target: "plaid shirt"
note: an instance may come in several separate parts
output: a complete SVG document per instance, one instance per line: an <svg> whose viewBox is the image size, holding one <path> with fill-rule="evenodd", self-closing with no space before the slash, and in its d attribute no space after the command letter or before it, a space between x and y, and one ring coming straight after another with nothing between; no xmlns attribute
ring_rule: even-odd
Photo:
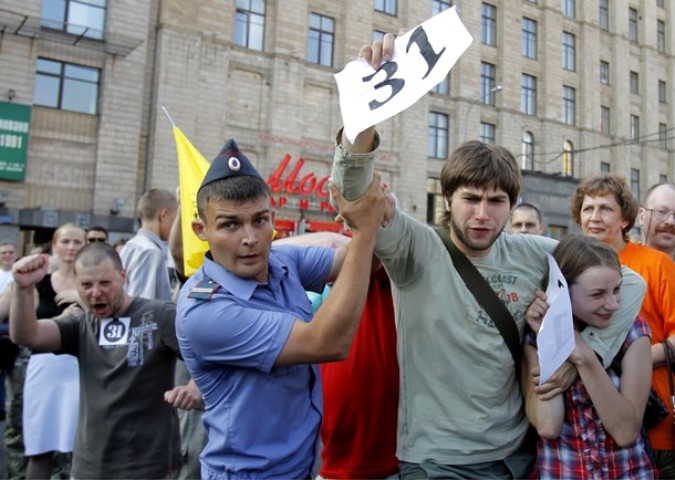
<svg viewBox="0 0 675 480"><path fill-rule="evenodd" d="M537 447L538 453L537 464L534 474L542 479L617 479L621 478L642 479L654 479L657 472L650 459L642 434L630 447L620 447L605 430L589 396L580 379L577 379L564 394L565 415L560 436L555 440L540 439ZM631 328L621 349L624 353L637 338L651 335L648 325L643 319L637 318ZM618 391L620 384L620 377L610 368L606 371ZM535 346L536 340L531 331L526 337L525 343Z"/></svg>

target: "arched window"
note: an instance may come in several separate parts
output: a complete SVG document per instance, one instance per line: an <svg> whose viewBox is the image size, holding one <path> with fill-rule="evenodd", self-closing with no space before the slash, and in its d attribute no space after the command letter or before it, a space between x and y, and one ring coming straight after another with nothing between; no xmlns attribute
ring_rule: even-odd
<svg viewBox="0 0 675 480"><path fill-rule="evenodd" d="M534 156L535 142L533 134L529 131L524 131L522 138L522 153L521 168L525 170L534 170Z"/></svg>
<svg viewBox="0 0 675 480"><path fill-rule="evenodd" d="M563 146L563 169L562 174L569 176L574 176L574 150L572 142L568 140L565 140Z"/></svg>

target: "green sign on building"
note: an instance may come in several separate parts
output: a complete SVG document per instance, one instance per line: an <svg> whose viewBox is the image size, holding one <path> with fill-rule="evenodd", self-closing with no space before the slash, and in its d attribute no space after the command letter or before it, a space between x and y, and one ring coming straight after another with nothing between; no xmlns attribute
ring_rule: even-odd
<svg viewBox="0 0 675 480"><path fill-rule="evenodd" d="M18 181L23 181L25 177L31 114L31 106L8 102L0 102L0 179Z"/></svg>

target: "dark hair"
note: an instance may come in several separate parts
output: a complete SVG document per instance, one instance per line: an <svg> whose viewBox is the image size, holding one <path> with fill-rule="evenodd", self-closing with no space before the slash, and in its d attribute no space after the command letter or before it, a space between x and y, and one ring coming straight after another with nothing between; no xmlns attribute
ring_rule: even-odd
<svg viewBox="0 0 675 480"><path fill-rule="evenodd" d="M74 263L75 265L90 266L95 266L100 264L107 259L111 260L115 269L120 272L123 270L123 267L121 259L115 248L107 243L103 242L93 242L81 248L76 255Z"/></svg>
<svg viewBox="0 0 675 480"><path fill-rule="evenodd" d="M622 273L621 265L618 254L610 245L606 244L595 238L577 234L567 234L558 244L555 248L552 254L568 284L572 285L583 272L592 267L599 266L605 266L616 269L620 273Z"/></svg>
<svg viewBox="0 0 675 480"><path fill-rule="evenodd" d="M197 195L197 203L198 213L201 219L205 220L205 214L208 202L212 200L231 200L241 202L263 198L270 197L271 193L270 187L265 182L262 178L253 176L243 175L239 175L218 180L208 184L201 189Z"/></svg>
<svg viewBox="0 0 675 480"><path fill-rule="evenodd" d="M516 203L521 187L521 173L514 156L506 148L477 141L469 141L459 146L451 155L442 168L440 178L443 197L449 201L454 192L459 188L467 186L482 188L494 187L506 192L512 206ZM441 224L448 224L450 217L450 212L445 212L441 218Z"/></svg>
<svg viewBox="0 0 675 480"><path fill-rule="evenodd" d="M512 216L515 211L519 209L529 209L535 212L536 215L540 224L543 224L543 217L539 208L533 204L525 202L523 202L519 204L512 210L511 215Z"/></svg>
<svg viewBox="0 0 675 480"><path fill-rule="evenodd" d="M570 211L572 217L577 224L581 226L581 209L583 202L585 196L595 197L598 196L613 195L619 206L621 211L622 219L628 223L622 230L623 238L626 242L630 240L629 232L633 228L638 210L638 203L634 198L627 182L625 178L617 175L609 174L597 174L583 180L577 188L571 200Z"/></svg>
<svg viewBox="0 0 675 480"><path fill-rule="evenodd" d="M86 233L93 231L96 231L101 232L105 234L106 238L108 238L108 231L105 227L98 225L97 226L93 226L86 230Z"/></svg>

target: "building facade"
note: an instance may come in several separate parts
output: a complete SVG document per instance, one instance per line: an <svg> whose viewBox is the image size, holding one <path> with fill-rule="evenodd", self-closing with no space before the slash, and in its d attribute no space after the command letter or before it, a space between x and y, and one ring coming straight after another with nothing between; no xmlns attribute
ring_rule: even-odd
<svg viewBox="0 0 675 480"><path fill-rule="evenodd" d="M0 140L25 148L23 160L4 161L9 147L0 144L0 234L18 237L25 244L42 242L55 226L71 220L85 227L99 223L121 237L135 229L134 206L144 190L153 187L175 188L178 183L176 153L171 124L162 107L206 158L213 158L227 138L234 137L272 186L280 229L289 231L328 228L333 217L325 187L331 168L334 134L341 124L338 93L333 75L356 56L360 46L387 32L417 25L438 12L455 4L474 41L443 82L409 109L381 125L382 145L377 168L408 211L422 220L433 221L442 208L438 177L443 160L460 142L476 138L504 145L516 154L525 175L522 199L540 205L556 237L571 228L566 200L580 178L602 170L627 176L637 198L653 183L675 179L673 34L674 6L664 0L531 0L441 1L361 0L353 2L281 0L5 0L0 8ZM17 104L27 107L30 120L12 120Z"/></svg>

